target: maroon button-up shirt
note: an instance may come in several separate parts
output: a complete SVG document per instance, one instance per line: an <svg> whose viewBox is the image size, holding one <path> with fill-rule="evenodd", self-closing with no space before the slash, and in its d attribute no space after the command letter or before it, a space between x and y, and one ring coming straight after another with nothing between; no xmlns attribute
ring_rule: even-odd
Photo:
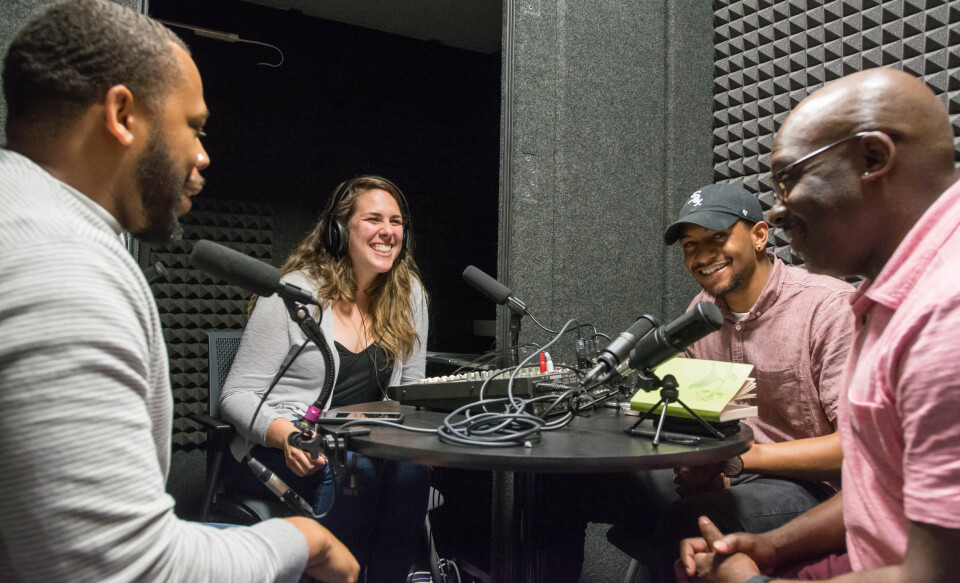
<svg viewBox="0 0 960 583"><path fill-rule="evenodd" d="M704 291L695 298L691 306L702 300L713 301L720 309L725 319L721 329L691 346L686 352L687 357L754 364L757 390L758 417L744 421L754 429L756 443L779 442L826 435L834 432L842 372L853 336L854 318L849 302L855 288L833 277L811 274L800 268L787 266L779 259L771 255L774 265L767 283L747 317L738 321L723 298L717 298ZM683 400L683 386L679 396Z"/></svg>

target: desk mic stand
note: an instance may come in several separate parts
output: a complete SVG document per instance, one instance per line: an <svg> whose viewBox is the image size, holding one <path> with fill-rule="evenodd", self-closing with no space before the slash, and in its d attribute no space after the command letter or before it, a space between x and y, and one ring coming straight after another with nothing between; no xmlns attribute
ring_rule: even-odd
<svg viewBox="0 0 960 583"><path fill-rule="evenodd" d="M719 439L723 439L724 435L704 420L679 399L678 383L673 375L669 374L661 379L651 372L646 371L644 375L654 380L653 388L660 387L660 400L646 411L639 419L627 432L634 430L642 422L653 415L654 411L662 404L663 406L652 442L653 447L658 447L662 430L667 413L668 404L677 403L681 406L712 435Z"/></svg>
<svg viewBox="0 0 960 583"><path fill-rule="evenodd" d="M511 350L510 357L512 360L511 365L518 365L520 362L519 345L519 339L521 328L521 322L522 318L526 313L526 309L525 305L522 301L511 295L507 300L505 304L508 308L510 313L509 317L510 343Z"/></svg>

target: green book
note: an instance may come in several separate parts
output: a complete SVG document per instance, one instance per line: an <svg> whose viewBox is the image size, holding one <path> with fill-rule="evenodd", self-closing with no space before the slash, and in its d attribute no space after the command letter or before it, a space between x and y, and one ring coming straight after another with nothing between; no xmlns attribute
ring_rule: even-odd
<svg viewBox="0 0 960 583"><path fill-rule="evenodd" d="M679 399L706 421L721 422L757 416L757 407L751 403L755 397L756 381L750 376L754 365L675 357L657 366L654 371L660 379L671 373L678 381ZM638 391L631 400L631 409L644 413L660 400L658 389L650 392ZM668 408L668 416L691 418L690 414L678 403L672 403ZM659 415L662 405L655 411Z"/></svg>

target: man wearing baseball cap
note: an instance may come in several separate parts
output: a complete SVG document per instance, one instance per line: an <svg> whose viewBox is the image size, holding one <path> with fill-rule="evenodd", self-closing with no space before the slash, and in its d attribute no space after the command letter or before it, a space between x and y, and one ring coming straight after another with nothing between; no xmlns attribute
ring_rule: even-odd
<svg viewBox="0 0 960 583"><path fill-rule="evenodd" d="M689 347L685 357L753 364L757 387L758 417L743 421L754 429L755 446L741 456L720 465L676 469L674 479L680 499L667 507L661 520L665 559L671 561L677 542L685 536L696 535L696 517L706 514L730 531L761 532L775 528L834 494L842 457L835 423L841 373L850 345L854 323L848 300L854 289L845 282L788 265L766 250L769 230L756 197L738 185L714 183L694 192L684 204L676 220L663 234L667 246L679 242L687 269L703 289L691 302L713 301L725 317L721 329Z"/></svg>
<svg viewBox="0 0 960 583"><path fill-rule="evenodd" d="M761 532L778 527L835 494L842 456L836 429L836 412L841 371L850 346L854 323L848 300L854 289L845 282L788 265L766 250L769 230L757 198L740 186L714 183L691 194L663 236L667 246L680 242L686 267L703 289L690 304L711 300L719 307L725 319L721 329L691 346L684 355L692 358L749 363L756 367L758 418L744 421L754 430L756 444L750 451L723 464L640 473L544 478L543 491L546 503L565 510L554 518L540 545L547 581L579 581L587 521L625 525L643 535L646 567L671 579L676 551L682 538L698 535L697 516L708 515L723 532ZM605 495L596 504L582 493L602 491Z"/></svg>

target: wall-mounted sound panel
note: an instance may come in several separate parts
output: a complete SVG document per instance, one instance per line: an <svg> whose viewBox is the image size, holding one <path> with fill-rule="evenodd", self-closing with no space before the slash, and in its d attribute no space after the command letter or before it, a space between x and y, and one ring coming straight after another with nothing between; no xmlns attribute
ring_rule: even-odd
<svg viewBox="0 0 960 583"><path fill-rule="evenodd" d="M217 330L242 330L246 322L250 293L206 274L190 265L189 256L195 242L202 239L211 240L267 262L271 262L273 251L273 212L271 207L252 203L227 201L198 197L193 210L182 218L183 239L161 247L151 247L146 254L146 265L161 261L167 268L167 278L152 285L160 316L169 357L171 381L175 404L173 439L174 450L187 450L203 446L206 434L197 424L186 417L191 413L206 413L208 409L208 353L207 332Z"/></svg>
<svg viewBox="0 0 960 583"><path fill-rule="evenodd" d="M717 182L737 183L758 194L765 213L771 207L770 156L773 136L793 107L818 87L847 74L876 67L892 67L914 74L928 84L946 105L955 134L956 159L960 162L960 3L941 0L718 0L714 1L714 99L713 103L714 177ZM785 237L775 228L769 241L773 251L786 261L797 262Z"/></svg>

